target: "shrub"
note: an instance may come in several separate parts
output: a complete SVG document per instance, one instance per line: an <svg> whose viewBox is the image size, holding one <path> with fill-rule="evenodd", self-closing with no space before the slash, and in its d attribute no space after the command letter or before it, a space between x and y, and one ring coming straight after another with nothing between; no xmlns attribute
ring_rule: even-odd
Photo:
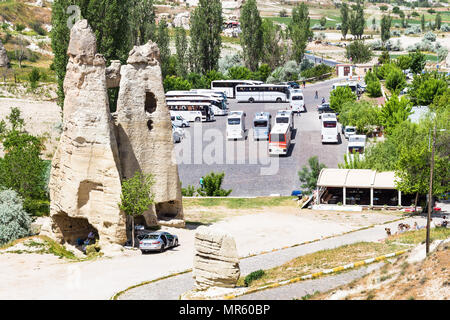
<svg viewBox="0 0 450 320"><path fill-rule="evenodd" d="M247 275L244 280L245 285L248 287L252 282L261 278L265 275L265 273L262 269L255 271Z"/></svg>
<svg viewBox="0 0 450 320"><path fill-rule="evenodd" d="M428 40L432 42L436 41L436 35L432 32L431 31L427 32L424 36L424 39Z"/></svg>
<svg viewBox="0 0 450 320"><path fill-rule="evenodd" d="M406 81L405 76L401 70L397 68L393 68L388 74L387 78L386 79L386 87L392 92L398 92L405 88L406 86Z"/></svg>
<svg viewBox="0 0 450 320"><path fill-rule="evenodd" d="M314 24L311 28L311 30L325 30L325 26L324 28L321 24Z"/></svg>
<svg viewBox="0 0 450 320"><path fill-rule="evenodd" d="M330 107L337 112L340 112L340 108L342 107L344 103L349 102L356 101L357 97L356 96L348 86L340 86L330 92Z"/></svg>
<svg viewBox="0 0 450 320"><path fill-rule="evenodd" d="M369 96L374 98L382 96L381 85L381 84L378 78L375 78L375 80L367 82L365 83L367 84L366 91L367 91Z"/></svg>
<svg viewBox="0 0 450 320"><path fill-rule="evenodd" d="M9 189L0 191L0 244L4 244L11 241L28 236L30 232L31 219L28 213L23 209L23 199L14 190Z"/></svg>
<svg viewBox="0 0 450 320"><path fill-rule="evenodd" d="M181 188L182 196L189 197L190 197L194 196L195 192L195 187L192 185L188 185L187 188Z"/></svg>
<svg viewBox="0 0 450 320"><path fill-rule="evenodd" d="M333 69L333 68L324 64L319 64L309 69L301 72L301 76L306 79L319 77L325 74L331 73Z"/></svg>
<svg viewBox="0 0 450 320"><path fill-rule="evenodd" d="M370 44L366 45L363 41L357 40L358 41L353 41L351 44L346 47L346 52L347 58L352 60L351 61L354 63L364 63L370 61L372 57L372 49Z"/></svg>
<svg viewBox="0 0 450 320"><path fill-rule="evenodd" d="M224 172L216 174L217 173L212 172L211 173L203 177L203 181L204 187L202 188L197 189L197 193L201 196L205 197L206 196L211 196L215 197L222 196L227 196L232 192L231 188L230 190L225 190L221 188L225 174Z"/></svg>
<svg viewBox="0 0 450 320"><path fill-rule="evenodd" d="M180 77L172 76L166 76L163 83L165 92L166 91L177 90L190 90L192 87L190 82Z"/></svg>
<svg viewBox="0 0 450 320"><path fill-rule="evenodd" d="M30 82L31 87L32 89L36 89L37 88L37 84L41 77L39 70L40 69L35 68L34 67L28 77Z"/></svg>
<svg viewBox="0 0 450 320"><path fill-rule="evenodd" d="M446 23L442 25L441 26L440 30L443 32L450 32L450 26Z"/></svg>

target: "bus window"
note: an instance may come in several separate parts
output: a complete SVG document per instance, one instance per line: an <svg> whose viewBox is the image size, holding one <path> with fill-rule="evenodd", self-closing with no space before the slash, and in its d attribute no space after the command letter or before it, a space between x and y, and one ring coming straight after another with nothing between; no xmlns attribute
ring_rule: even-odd
<svg viewBox="0 0 450 320"><path fill-rule="evenodd" d="M263 128L267 127L267 121L261 120L257 120L259 121L254 121L254 127L263 127Z"/></svg>
<svg viewBox="0 0 450 320"><path fill-rule="evenodd" d="M276 118L276 123L289 123L289 118L287 117L280 117Z"/></svg>
<svg viewBox="0 0 450 320"><path fill-rule="evenodd" d="M303 100L303 96L292 96L292 100Z"/></svg>
<svg viewBox="0 0 450 320"><path fill-rule="evenodd" d="M362 147L349 147L348 150L350 154L355 153L363 154L364 152L364 148Z"/></svg>
<svg viewBox="0 0 450 320"><path fill-rule="evenodd" d="M234 118L230 118L229 120L228 118L228 124L231 125L240 125L240 119L238 118L232 119Z"/></svg>
<svg viewBox="0 0 450 320"><path fill-rule="evenodd" d="M285 135L283 134L270 134L270 142L286 142Z"/></svg>
<svg viewBox="0 0 450 320"><path fill-rule="evenodd" d="M335 128L336 126L336 122L334 121L324 121L323 124L324 127L327 128Z"/></svg>

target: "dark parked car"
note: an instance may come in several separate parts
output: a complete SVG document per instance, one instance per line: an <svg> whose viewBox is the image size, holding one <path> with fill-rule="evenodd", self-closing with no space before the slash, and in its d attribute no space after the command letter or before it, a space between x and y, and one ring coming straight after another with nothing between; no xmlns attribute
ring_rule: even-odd
<svg viewBox="0 0 450 320"><path fill-rule="evenodd" d="M291 82L288 82L288 85L294 89L299 89L300 87L301 86L297 83L293 81L289 81Z"/></svg>
<svg viewBox="0 0 450 320"><path fill-rule="evenodd" d="M323 103L325 104L318 105L318 110L319 114L326 113L335 113L333 109L331 108L329 103Z"/></svg>

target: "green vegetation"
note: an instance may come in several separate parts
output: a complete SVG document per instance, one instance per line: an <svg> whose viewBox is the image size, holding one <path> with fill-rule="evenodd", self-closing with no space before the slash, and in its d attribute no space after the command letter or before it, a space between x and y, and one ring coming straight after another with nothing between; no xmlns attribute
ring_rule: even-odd
<svg viewBox="0 0 450 320"><path fill-rule="evenodd" d="M299 179L302 184L301 187L311 194L315 190L317 186L317 181L319 176L322 169L327 167L323 164L319 163L318 157L315 156L308 159L309 169L307 166L303 166L301 171L298 172Z"/></svg>
<svg viewBox="0 0 450 320"><path fill-rule="evenodd" d="M203 182L203 186L197 189L197 193L201 196L216 197L225 197L229 195L233 190L225 190L221 188L225 174L224 172L218 173L211 172L211 173L203 177L202 176Z"/></svg>
<svg viewBox="0 0 450 320"><path fill-rule="evenodd" d="M248 0L242 7L240 20L242 32L240 36L241 44L243 51L243 55L246 66L252 71L255 71L258 67L259 62L262 56L263 40L263 36L262 21L255 0Z"/></svg>
<svg viewBox="0 0 450 320"><path fill-rule="evenodd" d="M28 213L24 210L22 198L13 190L0 190L0 245L3 245L9 242L29 235L30 231L31 218Z"/></svg>
<svg viewBox="0 0 450 320"><path fill-rule="evenodd" d="M379 122L379 108L369 102L365 101L359 102L348 102L343 105L341 111L339 115L339 122L344 126L355 126L357 129L357 131L363 134L370 135L373 131L374 127L378 126Z"/></svg>
<svg viewBox="0 0 450 320"><path fill-rule="evenodd" d="M356 96L348 86L340 86L330 92L330 107L337 112L340 113L342 106L347 102L353 102L357 100Z"/></svg>
<svg viewBox="0 0 450 320"><path fill-rule="evenodd" d="M252 282L257 280L261 278L265 275L265 272L262 270L258 270L249 274L244 278L244 282L246 287L250 286Z"/></svg>
<svg viewBox="0 0 450 320"><path fill-rule="evenodd" d="M141 215L148 210L150 205L154 202L154 195L151 189L154 183L154 179L153 175L136 172L132 178L126 179L122 182L121 202L118 204L119 208L132 218L132 246L135 247L134 222L135 217Z"/></svg>
<svg viewBox="0 0 450 320"><path fill-rule="evenodd" d="M349 60L353 63L364 63L370 61L373 55L372 49L370 44L365 44L364 41L358 40L351 42L346 48L346 55Z"/></svg>
<svg viewBox="0 0 450 320"><path fill-rule="evenodd" d="M12 108L9 116L7 116L8 124L3 120L0 121L0 143L2 143L5 153L4 157L0 159L0 187L6 188L14 190L23 198L25 211L33 215L38 216L48 214L48 203L47 183L46 176L48 168L48 164L40 158L41 152L43 149L42 139L28 134L25 130L25 123L18 108Z"/></svg>
<svg viewBox="0 0 450 320"><path fill-rule="evenodd" d="M230 209L258 209L266 207L292 206L296 205L292 199L292 197L258 197L254 198L197 198L183 199L183 206L187 208L196 207L224 207Z"/></svg>

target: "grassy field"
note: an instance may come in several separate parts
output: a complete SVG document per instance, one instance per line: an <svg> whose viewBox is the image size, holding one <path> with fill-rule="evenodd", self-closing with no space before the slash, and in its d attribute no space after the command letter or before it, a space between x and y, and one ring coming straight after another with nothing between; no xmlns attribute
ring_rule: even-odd
<svg viewBox="0 0 450 320"><path fill-rule="evenodd" d="M249 287L260 287L272 283L290 279L354 262L390 253L408 248L412 245L416 245L425 242L425 230L412 231L397 235L392 236L383 243L373 242L363 242L347 245L332 249L324 250L298 257L276 268L265 270L263 276L256 280L252 281ZM431 241L450 237L450 228L437 228L431 230ZM245 286L245 277L241 277L238 282L238 285Z"/></svg>
<svg viewBox="0 0 450 320"><path fill-rule="evenodd" d="M231 209L251 209L267 207L271 207L286 206L294 207L298 204L292 200L294 197L258 197L256 198L183 198L183 206L187 208L198 207L225 207Z"/></svg>

